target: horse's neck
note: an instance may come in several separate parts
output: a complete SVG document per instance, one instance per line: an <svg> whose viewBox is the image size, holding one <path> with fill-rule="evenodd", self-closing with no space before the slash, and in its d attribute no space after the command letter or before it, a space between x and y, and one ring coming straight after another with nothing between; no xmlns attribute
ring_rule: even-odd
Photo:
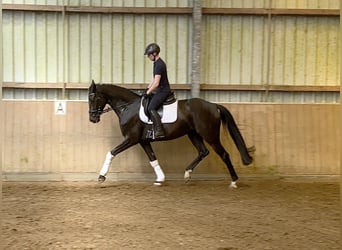
<svg viewBox="0 0 342 250"><path fill-rule="evenodd" d="M118 86L112 85L102 85L101 92L105 95L106 95L109 101L109 103L108 103L114 110L118 111L124 109L126 105L127 106L131 104L139 99L139 96L133 92L127 89Z"/></svg>
<svg viewBox="0 0 342 250"><path fill-rule="evenodd" d="M135 100L139 98L139 96L133 92L129 90L118 86L112 85L102 85L101 92L107 96L107 97L113 101L117 101L121 103L131 103L135 101Z"/></svg>

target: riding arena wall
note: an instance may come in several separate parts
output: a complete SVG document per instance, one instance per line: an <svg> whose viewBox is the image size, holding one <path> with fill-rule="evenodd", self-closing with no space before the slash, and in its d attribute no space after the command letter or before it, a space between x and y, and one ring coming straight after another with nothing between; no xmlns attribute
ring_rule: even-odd
<svg viewBox="0 0 342 250"><path fill-rule="evenodd" d="M5 116L5 138L3 170L5 179L47 179L55 180L96 179L105 157L106 152L122 141L122 136L119 129L117 117L113 112L103 115L100 123L96 124L89 123L88 112L88 106L86 102L67 102L67 115L57 115L53 114L54 102L49 101L41 102L4 101ZM339 121L339 106L332 104L265 104L235 103L225 105L233 114L246 141L247 145L256 147L256 151L252 155L256 161L250 166L246 167L242 165L239 155L227 132L222 129L222 142L230 154L237 173L241 176L255 177L300 176L328 176L339 175L339 166L340 138L338 125ZM153 144L160 163L169 178L182 178L186 166L196 157L197 153L187 138L185 137L173 141L159 142ZM114 157L111 170L112 179L136 179L153 178L152 171L147 158L140 146L136 146ZM196 169L194 173L201 177L228 177L226 168L213 151Z"/></svg>
<svg viewBox="0 0 342 250"><path fill-rule="evenodd" d="M2 106L3 110L2 179L11 181L32 180L96 180L107 152L123 141L116 116L112 111L102 115L100 124L89 123L87 90L92 79L96 82L119 84L141 94L152 78L152 64L142 54L147 43L156 42L161 46L161 57L167 62L170 83L178 99L191 98L194 88L199 89L199 97L224 105L231 111L248 146L255 146L253 164L247 167L242 165L239 155L227 131L222 128L222 142L229 153L239 176L267 178L292 177L339 178L340 174L340 124L339 1L242 1L238 0L222 1L197 0L191 1L79 1L75 0L27 1L5 0L2 5L3 58ZM152 143L157 157L168 179L182 179L186 166L198 155L186 136L172 141ZM142 180L154 178L153 171L144 152L138 145L125 151L114 158L109 176L113 180ZM193 178L228 178L227 169L213 151L195 170ZM201 16L195 16L195 3L200 4ZM200 20L200 33L194 26L194 19ZM199 45L199 51L192 49Z"/></svg>

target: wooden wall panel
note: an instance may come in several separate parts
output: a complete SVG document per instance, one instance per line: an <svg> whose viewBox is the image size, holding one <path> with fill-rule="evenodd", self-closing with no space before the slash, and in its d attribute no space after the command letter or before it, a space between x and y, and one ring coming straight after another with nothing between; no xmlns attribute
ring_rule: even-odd
<svg viewBox="0 0 342 250"><path fill-rule="evenodd" d="M54 102L20 101L4 101L4 154L2 168L5 180L9 175L36 173L43 175L58 173L70 173L79 174L92 173L95 179L102 165L106 152L122 141L122 136L119 130L116 116L113 112L104 114L100 123L96 124L90 123L88 119L88 106L86 102L67 101L67 115L54 115ZM254 164L248 167L242 166L238 152L224 129L222 139L224 145L229 152L237 171L240 176L302 176L339 175L340 134L339 123L340 119L339 105L327 104L252 104L223 104L231 110L248 145L255 145ZM167 174L182 174L187 164L195 158L196 152L186 137L174 141L153 143L159 161ZM119 174L152 174L148 161L143 151L138 145L115 157L112 165L111 172ZM225 167L216 155L211 154L196 168L196 173L208 175L223 174L227 173Z"/></svg>
<svg viewBox="0 0 342 250"><path fill-rule="evenodd" d="M291 175L327 175L339 173L339 154L340 146L339 105L301 104L257 104L239 105L235 104L226 106L231 106L232 111L236 118L248 144L253 144L256 146L254 170L257 172L266 172L284 176Z"/></svg>

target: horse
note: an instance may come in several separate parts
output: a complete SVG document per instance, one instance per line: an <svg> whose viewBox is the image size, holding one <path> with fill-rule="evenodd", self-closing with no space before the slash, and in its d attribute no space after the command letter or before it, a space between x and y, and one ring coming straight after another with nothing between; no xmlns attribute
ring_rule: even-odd
<svg viewBox="0 0 342 250"><path fill-rule="evenodd" d="M121 131L124 138L123 142L111 150L107 153L101 170L99 174L98 181L100 183L104 182L112 161L115 156L133 146L139 144L145 152L156 175L155 185L161 185L165 180L165 175L151 146L151 142L170 140L187 135L194 147L197 149L198 155L185 169L184 179L189 180L194 169L209 153L204 141L208 143L212 148L220 157L225 164L231 177L231 182L230 187L236 188L238 178L228 153L221 144L220 137L220 129L221 123L225 126L233 140L240 154L241 159L244 165L248 165L252 163L253 159L250 154L251 148L247 148L245 142L235 121L229 110L222 105L213 103L200 98L193 98L181 100L177 100L177 118L175 122L162 125L165 133L165 137L155 139L151 134L152 125L142 122L139 116L139 112L142 100L145 95L140 95L128 89L112 84L96 84L93 79L88 90L89 118L90 122L95 123L100 122L100 116L104 113L110 110L114 111L118 117ZM104 109L107 104L111 108Z"/></svg>

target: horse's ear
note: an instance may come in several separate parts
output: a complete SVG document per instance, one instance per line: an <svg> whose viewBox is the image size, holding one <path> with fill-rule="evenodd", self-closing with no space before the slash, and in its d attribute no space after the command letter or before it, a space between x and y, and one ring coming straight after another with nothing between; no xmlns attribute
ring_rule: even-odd
<svg viewBox="0 0 342 250"><path fill-rule="evenodd" d="M95 93L96 91L96 85L93 79L92 82L89 88L89 93Z"/></svg>

